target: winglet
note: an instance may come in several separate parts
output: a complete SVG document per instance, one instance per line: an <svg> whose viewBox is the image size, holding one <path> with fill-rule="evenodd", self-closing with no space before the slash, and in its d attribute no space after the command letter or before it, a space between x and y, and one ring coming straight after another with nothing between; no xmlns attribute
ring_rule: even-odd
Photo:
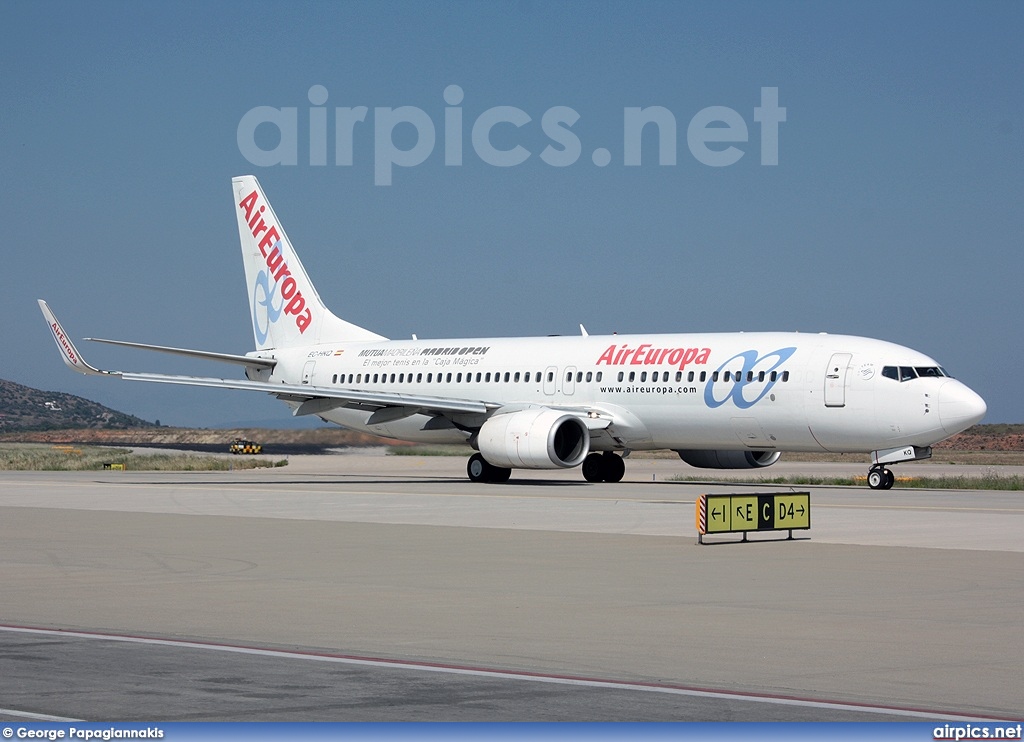
<svg viewBox="0 0 1024 742"><path fill-rule="evenodd" d="M41 299L37 301L49 327L65 364L74 371L89 375L117 375L117 372L103 371L88 364L68 337L66 333L45 301Z"/></svg>

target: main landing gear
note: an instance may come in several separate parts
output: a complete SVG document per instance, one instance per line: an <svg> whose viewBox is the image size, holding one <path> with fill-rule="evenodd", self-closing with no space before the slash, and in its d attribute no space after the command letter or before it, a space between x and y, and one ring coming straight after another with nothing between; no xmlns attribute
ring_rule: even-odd
<svg viewBox="0 0 1024 742"><path fill-rule="evenodd" d="M613 483L621 481L625 472L625 464L622 457L610 452L603 453L591 453L583 460L582 469L584 477L588 482L606 482ZM492 465L479 453L474 453L467 462L467 475L472 482L493 483L505 482L509 480L512 469Z"/></svg>
<svg viewBox="0 0 1024 742"><path fill-rule="evenodd" d="M594 452L588 455L583 461L582 468L583 475L587 482L604 482L615 483L621 481L625 472L625 465L623 458L611 452L598 453Z"/></svg>
<svg viewBox="0 0 1024 742"><path fill-rule="evenodd" d="M496 483L508 481L512 471L510 468L498 467L493 465L486 461L480 453L474 453L467 462L467 473L470 480L474 482Z"/></svg>

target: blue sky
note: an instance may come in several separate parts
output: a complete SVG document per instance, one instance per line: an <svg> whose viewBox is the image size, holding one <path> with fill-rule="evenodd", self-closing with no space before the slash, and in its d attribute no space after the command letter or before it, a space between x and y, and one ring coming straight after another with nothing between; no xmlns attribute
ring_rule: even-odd
<svg viewBox="0 0 1024 742"><path fill-rule="evenodd" d="M14 1L0 5L6 43L0 49L0 218L6 238L2 276L3 354L0 377L45 389L71 392L163 424L213 427L247 421L288 421L284 405L259 395L106 381L74 375L61 364L34 300L46 297L73 337L95 336L235 352L250 350L252 339L229 182L234 174L257 175L325 301L342 317L393 338L574 334L582 321L591 333L792 330L881 337L929 353L988 400L988 422L1024 422L1024 403L1013 380L1024 362L1021 346L1024 227L1024 4L743 2L669 3L86 3ZM389 145L375 136L375 107L424 111L436 130L436 143L421 165L392 168L392 185L375 185L375 157ZM258 106L297 109L296 165L257 166L245 157L237 136L243 116ZM686 134L692 118L715 105L741 116L748 135L735 164L713 168L692 153ZM677 123L677 163L659 166L657 129L644 129L641 166L624 165L624 110L652 106L665 108ZM105 367L230 376L232 369L83 343L86 358ZM474 149L471 129L482 113L499 105L521 109L531 121L494 126L490 140L497 149L525 148L530 157L509 168L487 164ZM554 107L567 107L580 116L571 128L582 152L568 167L551 166L540 155L552 142L541 120ZM778 126L778 165L763 165L761 129L754 116L764 88L776 88L787 119ZM445 166L445 88L462 88L463 164ZM327 89L327 165L310 165L310 88ZM353 131L352 166L335 164L335 107L370 109ZM251 138L264 151L277 147L278 131L264 123ZM416 144L415 128L406 122L390 134L398 149ZM594 164L598 148L611 154L607 167Z"/></svg>

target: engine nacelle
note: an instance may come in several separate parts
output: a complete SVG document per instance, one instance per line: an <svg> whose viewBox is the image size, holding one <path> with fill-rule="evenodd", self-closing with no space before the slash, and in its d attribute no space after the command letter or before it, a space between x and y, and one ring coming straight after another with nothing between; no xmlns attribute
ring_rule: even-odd
<svg viewBox="0 0 1024 742"><path fill-rule="evenodd" d="M583 420L576 416L548 408L541 407L492 416L482 425L477 437L477 444L481 454L488 463L498 467L538 469L571 468L580 465L589 452L590 437L588 428Z"/></svg>
<svg viewBox="0 0 1024 742"><path fill-rule="evenodd" d="M688 465L699 468L722 469L746 469L767 467L777 462L781 456L781 452L766 450L675 450L680 458Z"/></svg>

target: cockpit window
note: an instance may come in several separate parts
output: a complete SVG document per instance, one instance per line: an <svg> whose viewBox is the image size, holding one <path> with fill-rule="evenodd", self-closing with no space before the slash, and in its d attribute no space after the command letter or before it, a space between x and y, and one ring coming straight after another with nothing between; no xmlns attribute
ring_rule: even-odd
<svg viewBox="0 0 1024 742"><path fill-rule="evenodd" d="M950 376L940 367L933 367L885 366L882 370L882 376L888 378L902 382L909 381L918 378L940 378Z"/></svg>

